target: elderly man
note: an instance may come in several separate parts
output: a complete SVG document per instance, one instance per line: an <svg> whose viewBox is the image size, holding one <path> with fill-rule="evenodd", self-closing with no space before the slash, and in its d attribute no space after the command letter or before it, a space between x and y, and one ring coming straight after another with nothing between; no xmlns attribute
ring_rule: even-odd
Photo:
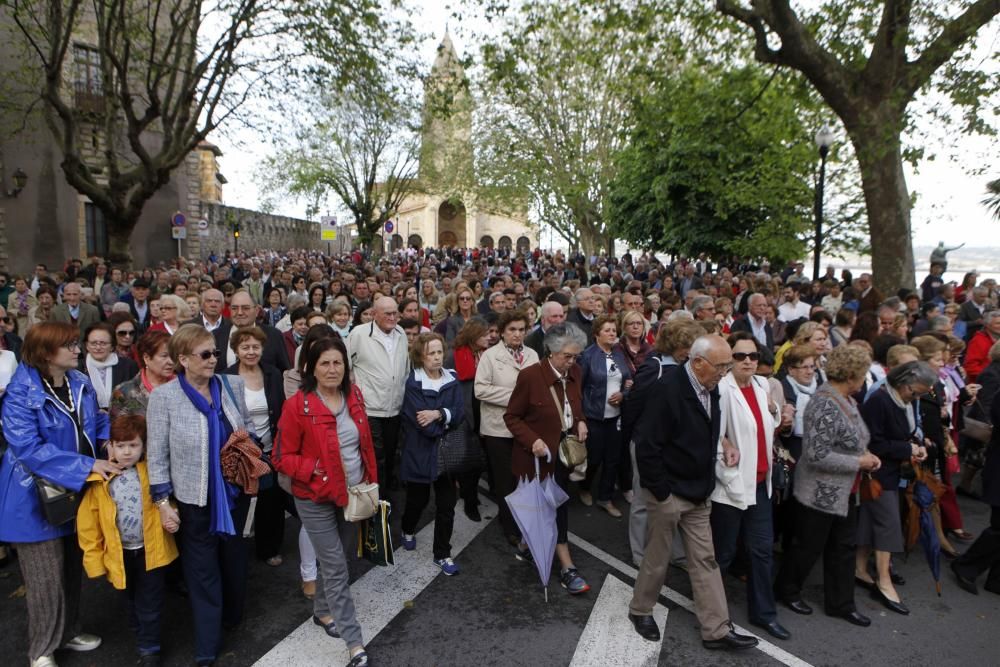
<svg viewBox="0 0 1000 667"><path fill-rule="evenodd" d="M260 308L246 289L239 289L233 295L230 303L231 321L223 319L220 325L212 331L217 347L222 353L217 359L216 372L220 373L238 361L230 345L230 339L234 329L255 325ZM265 332L267 339L263 347L260 363L272 366L283 372L292 368L287 354L282 334L274 327L262 324L259 327Z"/></svg>
<svg viewBox="0 0 1000 667"><path fill-rule="evenodd" d="M710 296L705 295L701 295L694 298L692 301L690 310L695 320L714 320L716 312L714 299Z"/></svg>
<svg viewBox="0 0 1000 667"><path fill-rule="evenodd" d="M347 339L347 347L355 380L360 387L364 398L379 469L379 484L393 491L398 485L393 471L400 432L400 413L403 401L405 384L410 368L406 333L397 323L399 315L397 303L391 297L381 297L376 301L374 318L371 323L354 327Z"/></svg>
<svg viewBox="0 0 1000 667"><path fill-rule="evenodd" d="M770 349L774 350L774 341L772 328L766 319L768 308L767 298L762 294L754 293L748 297L748 311L747 316L734 322L731 328L731 332L746 331L751 333L760 344Z"/></svg>
<svg viewBox="0 0 1000 667"><path fill-rule="evenodd" d="M148 301L150 290L150 285L148 281L142 278L137 278L132 283L130 292L122 297L121 301L128 304L131 315L137 323L137 337L142 335L151 324L151 309Z"/></svg>
<svg viewBox="0 0 1000 667"><path fill-rule="evenodd" d="M566 321L575 324L581 328L587 336L588 345L593 344L594 340L592 329L592 325L595 315L596 305L597 301L593 291L588 288L584 287L579 289L574 293L575 308L571 309Z"/></svg>
<svg viewBox="0 0 1000 667"><path fill-rule="evenodd" d="M86 331L91 325L96 324L100 321L100 313L96 307L82 301L82 288L78 283L70 282L65 285L63 292L63 303L54 307L52 311L51 320L74 324L79 328L82 341Z"/></svg>
<svg viewBox="0 0 1000 667"><path fill-rule="evenodd" d="M229 322L223 318L222 313L224 302L224 295L219 289L211 288L202 293L200 299L200 308L201 312L199 316L189 322L202 325L208 331L213 332L221 327L229 325Z"/></svg>
<svg viewBox="0 0 1000 667"><path fill-rule="evenodd" d="M732 366L733 358L729 345L719 336L702 336L693 343L686 365L664 368L663 375L645 398L645 407L633 433L642 489L641 493L648 510L648 540L629 609L629 618L640 635L648 640L659 641L660 631L651 615L666 577L675 529L679 527L684 541L697 618L700 625L703 647L711 649L745 649L757 646L757 638L736 633L730 620L720 570L715 560L710 522L711 504L708 499L715 487L715 465L720 447L724 464L731 468L738 464L740 451L722 440L722 421L717 384Z"/></svg>
<svg viewBox="0 0 1000 667"><path fill-rule="evenodd" d="M866 312L875 312L884 301L884 298L881 292L873 286L871 274L863 273L853 281L853 285L858 294L859 305L858 312L860 314Z"/></svg>
<svg viewBox="0 0 1000 667"><path fill-rule="evenodd" d="M524 339L524 345L535 351L540 359L545 357L543 345L543 341L545 333L549 328L566 320L565 312L562 305L556 301L547 301L541 305L540 316L540 326L528 336Z"/></svg>
<svg viewBox="0 0 1000 667"><path fill-rule="evenodd" d="M622 307L624 312L633 311L643 314L643 296L638 292L627 292L622 295Z"/></svg>
<svg viewBox="0 0 1000 667"><path fill-rule="evenodd" d="M962 305L959 314L958 319L971 325L980 326L984 315L987 310L988 289L982 285L972 288L971 295Z"/></svg>

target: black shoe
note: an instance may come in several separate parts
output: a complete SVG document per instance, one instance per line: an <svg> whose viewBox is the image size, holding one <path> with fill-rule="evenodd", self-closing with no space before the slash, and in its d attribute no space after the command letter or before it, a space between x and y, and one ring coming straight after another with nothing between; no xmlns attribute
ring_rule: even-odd
<svg viewBox="0 0 1000 667"><path fill-rule="evenodd" d="M351 659L347 665L347 667L372 667L373 663L365 651L361 651Z"/></svg>
<svg viewBox="0 0 1000 667"><path fill-rule="evenodd" d="M464 505L464 513L470 520L474 522L478 522L483 521L477 506L472 503L466 502Z"/></svg>
<svg viewBox="0 0 1000 667"><path fill-rule="evenodd" d="M854 580L856 585L870 591L876 590L876 583L873 581L869 582L864 580L857 576L855 576Z"/></svg>
<svg viewBox="0 0 1000 667"><path fill-rule="evenodd" d="M867 627L871 625L871 620L867 617L855 611L845 613L832 615L845 620L854 625L861 627Z"/></svg>
<svg viewBox="0 0 1000 667"><path fill-rule="evenodd" d="M515 546L515 558L520 561L529 563L534 565L534 559L531 553L529 548L525 547L523 551L517 546Z"/></svg>
<svg viewBox="0 0 1000 667"><path fill-rule="evenodd" d="M637 633L645 639L651 641L660 641L661 635L658 627L652 616L648 615L636 615L629 613L628 618L632 623Z"/></svg>
<svg viewBox="0 0 1000 667"><path fill-rule="evenodd" d="M759 641L756 637L738 634L731 628L727 635L717 639L711 640L703 640L702 643L705 648L714 650L723 649L739 650L752 648L757 646Z"/></svg>
<svg viewBox="0 0 1000 667"><path fill-rule="evenodd" d="M790 632L785 628L776 620L769 622L763 622L751 621L751 624L757 627L764 629L767 633L776 638L782 640L788 640L791 636Z"/></svg>
<svg viewBox="0 0 1000 667"><path fill-rule="evenodd" d="M893 571L890 571L890 579L893 584L898 586L905 585L906 581L904 577L900 575Z"/></svg>
<svg viewBox="0 0 1000 667"><path fill-rule="evenodd" d="M969 578L959 572L954 561L951 564L951 568L956 577L959 587L968 592L975 595L978 595L978 589L974 579Z"/></svg>
<svg viewBox="0 0 1000 667"><path fill-rule="evenodd" d="M784 604L795 613L803 615L809 615L813 613L813 609L806 603L800 599L798 600L785 600Z"/></svg>
<svg viewBox="0 0 1000 667"><path fill-rule="evenodd" d="M340 636L339 632L337 631L335 621L332 620L328 623L324 623L316 616L314 614L312 618L315 625L322 627L328 636L335 638L339 638Z"/></svg>
<svg viewBox="0 0 1000 667"><path fill-rule="evenodd" d="M882 603L886 607L891 610L902 615L909 615L910 612L908 608L900 602L896 602L889 599L882 590L876 587L871 594L872 598L877 601Z"/></svg>

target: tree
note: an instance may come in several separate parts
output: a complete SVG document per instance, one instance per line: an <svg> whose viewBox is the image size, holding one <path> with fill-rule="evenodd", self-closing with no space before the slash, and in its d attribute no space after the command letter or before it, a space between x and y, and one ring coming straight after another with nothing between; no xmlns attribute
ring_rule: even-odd
<svg viewBox="0 0 1000 667"><path fill-rule="evenodd" d="M994 218L1000 220L1000 179L990 181L987 185L987 192L988 196L982 201L983 205L987 207L988 211L992 214Z"/></svg>
<svg viewBox="0 0 1000 667"><path fill-rule="evenodd" d="M333 0L217 0L213 2L162 0L6 0L0 3L16 25L15 35L27 44L28 69L41 71L37 92L45 121L62 155L61 166L68 183L102 210L108 225L110 255L120 261L129 259L129 240L146 204L196 146L224 123L237 120L251 101L257 107L281 85L301 72L328 74L335 80L358 75L372 63L381 28L377 0L344 3ZM97 46L89 50L93 75L75 90L67 88L74 47L82 34ZM315 57L308 59L304 38Z"/></svg>
<svg viewBox="0 0 1000 667"><path fill-rule="evenodd" d="M859 0L820 4L815 11L795 11L788 0L752 0L748 6L739 0L716 0L716 10L748 27L752 31L755 57L760 62L798 70L814 87L841 120L855 150L864 193L870 231L873 270L876 283L886 293L915 285L910 218L910 200L903 171L904 149L901 136L911 122L911 104L918 95L934 88L950 97L954 103L966 109L966 130L993 132L978 113L998 89L998 78L988 75L973 57L972 38L1000 12L1000 0L970 0L916 3L912 0L886 0L876 3ZM995 51L986 57L998 58Z"/></svg>
<svg viewBox="0 0 1000 667"><path fill-rule="evenodd" d="M283 192L309 200L314 210L332 194L349 210L357 227L360 243L369 248L385 222L392 218L405 198L416 190L419 159L419 144L407 106L396 104L396 97L380 88L359 83L348 87L341 95L321 97L319 118L307 120L299 130L294 144L266 160L258 179L265 191L272 193ZM272 174L279 174L277 180L272 180Z"/></svg>
<svg viewBox="0 0 1000 667"><path fill-rule="evenodd" d="M704 252L717 258L730 255L764 257L778 262L800 256L805 248L804 235L811 227L813 147L800 113L801 102L795 94L795 84L751 66L729 71L701 65L686 67L658 85L656 90L637 104L635 125L628 145L616 158L616 176L609 188L609 215L617 236L646 249L693 254Z"/></svg>

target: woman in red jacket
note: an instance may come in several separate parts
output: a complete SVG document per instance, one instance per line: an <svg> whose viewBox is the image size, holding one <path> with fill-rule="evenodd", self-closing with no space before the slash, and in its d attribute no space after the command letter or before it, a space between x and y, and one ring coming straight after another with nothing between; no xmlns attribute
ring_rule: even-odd
<svg viewBox="0 0 1000 667"><path fill-rule="evenodd" d="M314 547L319 564L313 621L333 637L343 637L352 657L347 667L365 667L369 664L349 587L349 573L345 554L354 549L357 529L344 519L343 509L348 503L348 488L366 481L377 482L377 471L373 443L361 391L351 384L347 351L341 338L325 338L317 341L310 347L303 371L302 389L285 402L273 451L275 469L291 478L291 490L298 513Z"/></svg>

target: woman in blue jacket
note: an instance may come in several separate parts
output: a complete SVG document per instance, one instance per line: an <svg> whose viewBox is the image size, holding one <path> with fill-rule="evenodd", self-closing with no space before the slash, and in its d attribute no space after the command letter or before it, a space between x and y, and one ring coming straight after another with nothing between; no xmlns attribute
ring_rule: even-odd
<svg viewBox="0 0 1000 667"><path fill-rule="evenodd" d="M595 318L593 325L594 343L583 352L577 362L581 368L582 403L587 422L589 436L586 443L588 452L586 478L581 482L580 500L589 507L594 501L591 492L592 483L600 468L601 474L597 489L597 505L616 518L623 516L611 501L622 452L622 438L620 418L622 401L632 381L628 363L620 347L615 346L619 339L615 318L607 315Z"/></svg>
<svg viewBox="0 0 1000 667"><path fill-rule="evenodd" d="M25 583L29 625L29 657L33 667L54 666L53 653L59 648L85 652L99 647L101 638L80 632L78 613L82 573L82 553L78 545L73 521L54 526L46 520L32 475L74 491L80 491L91 471L105 478L120 469L97 455L109 434L108 416L99 409L96 394L87 377L76 370L80 351L78 327L68 323L46 322L36 325L27 333L22 350L22 361L6 389L2 412L3 429L8 447L0 464L0 541L14 544L18 548L20 569Z"/></svg>
<svg viewBox="0 0 1000 667"><path fill-rule="evenodd" d="M404 548L411 551L416 548L415 532L418 521L429 500L432 485L434 489L436 509L433 551L433 561L448 577L458 573L460 568L452 561L450 539L453 531L454 511L457 500L455 485L457 480L438 470L438 442L448 429L463 428L464 412L464 400L460 385L452 371L443 368L444 340L440 334L426 333L419 335L410 348L411 372L406 382L402 413L404 447L402 455L400 478L406 482L406 504L402 522L403 542Z"/></svg>

